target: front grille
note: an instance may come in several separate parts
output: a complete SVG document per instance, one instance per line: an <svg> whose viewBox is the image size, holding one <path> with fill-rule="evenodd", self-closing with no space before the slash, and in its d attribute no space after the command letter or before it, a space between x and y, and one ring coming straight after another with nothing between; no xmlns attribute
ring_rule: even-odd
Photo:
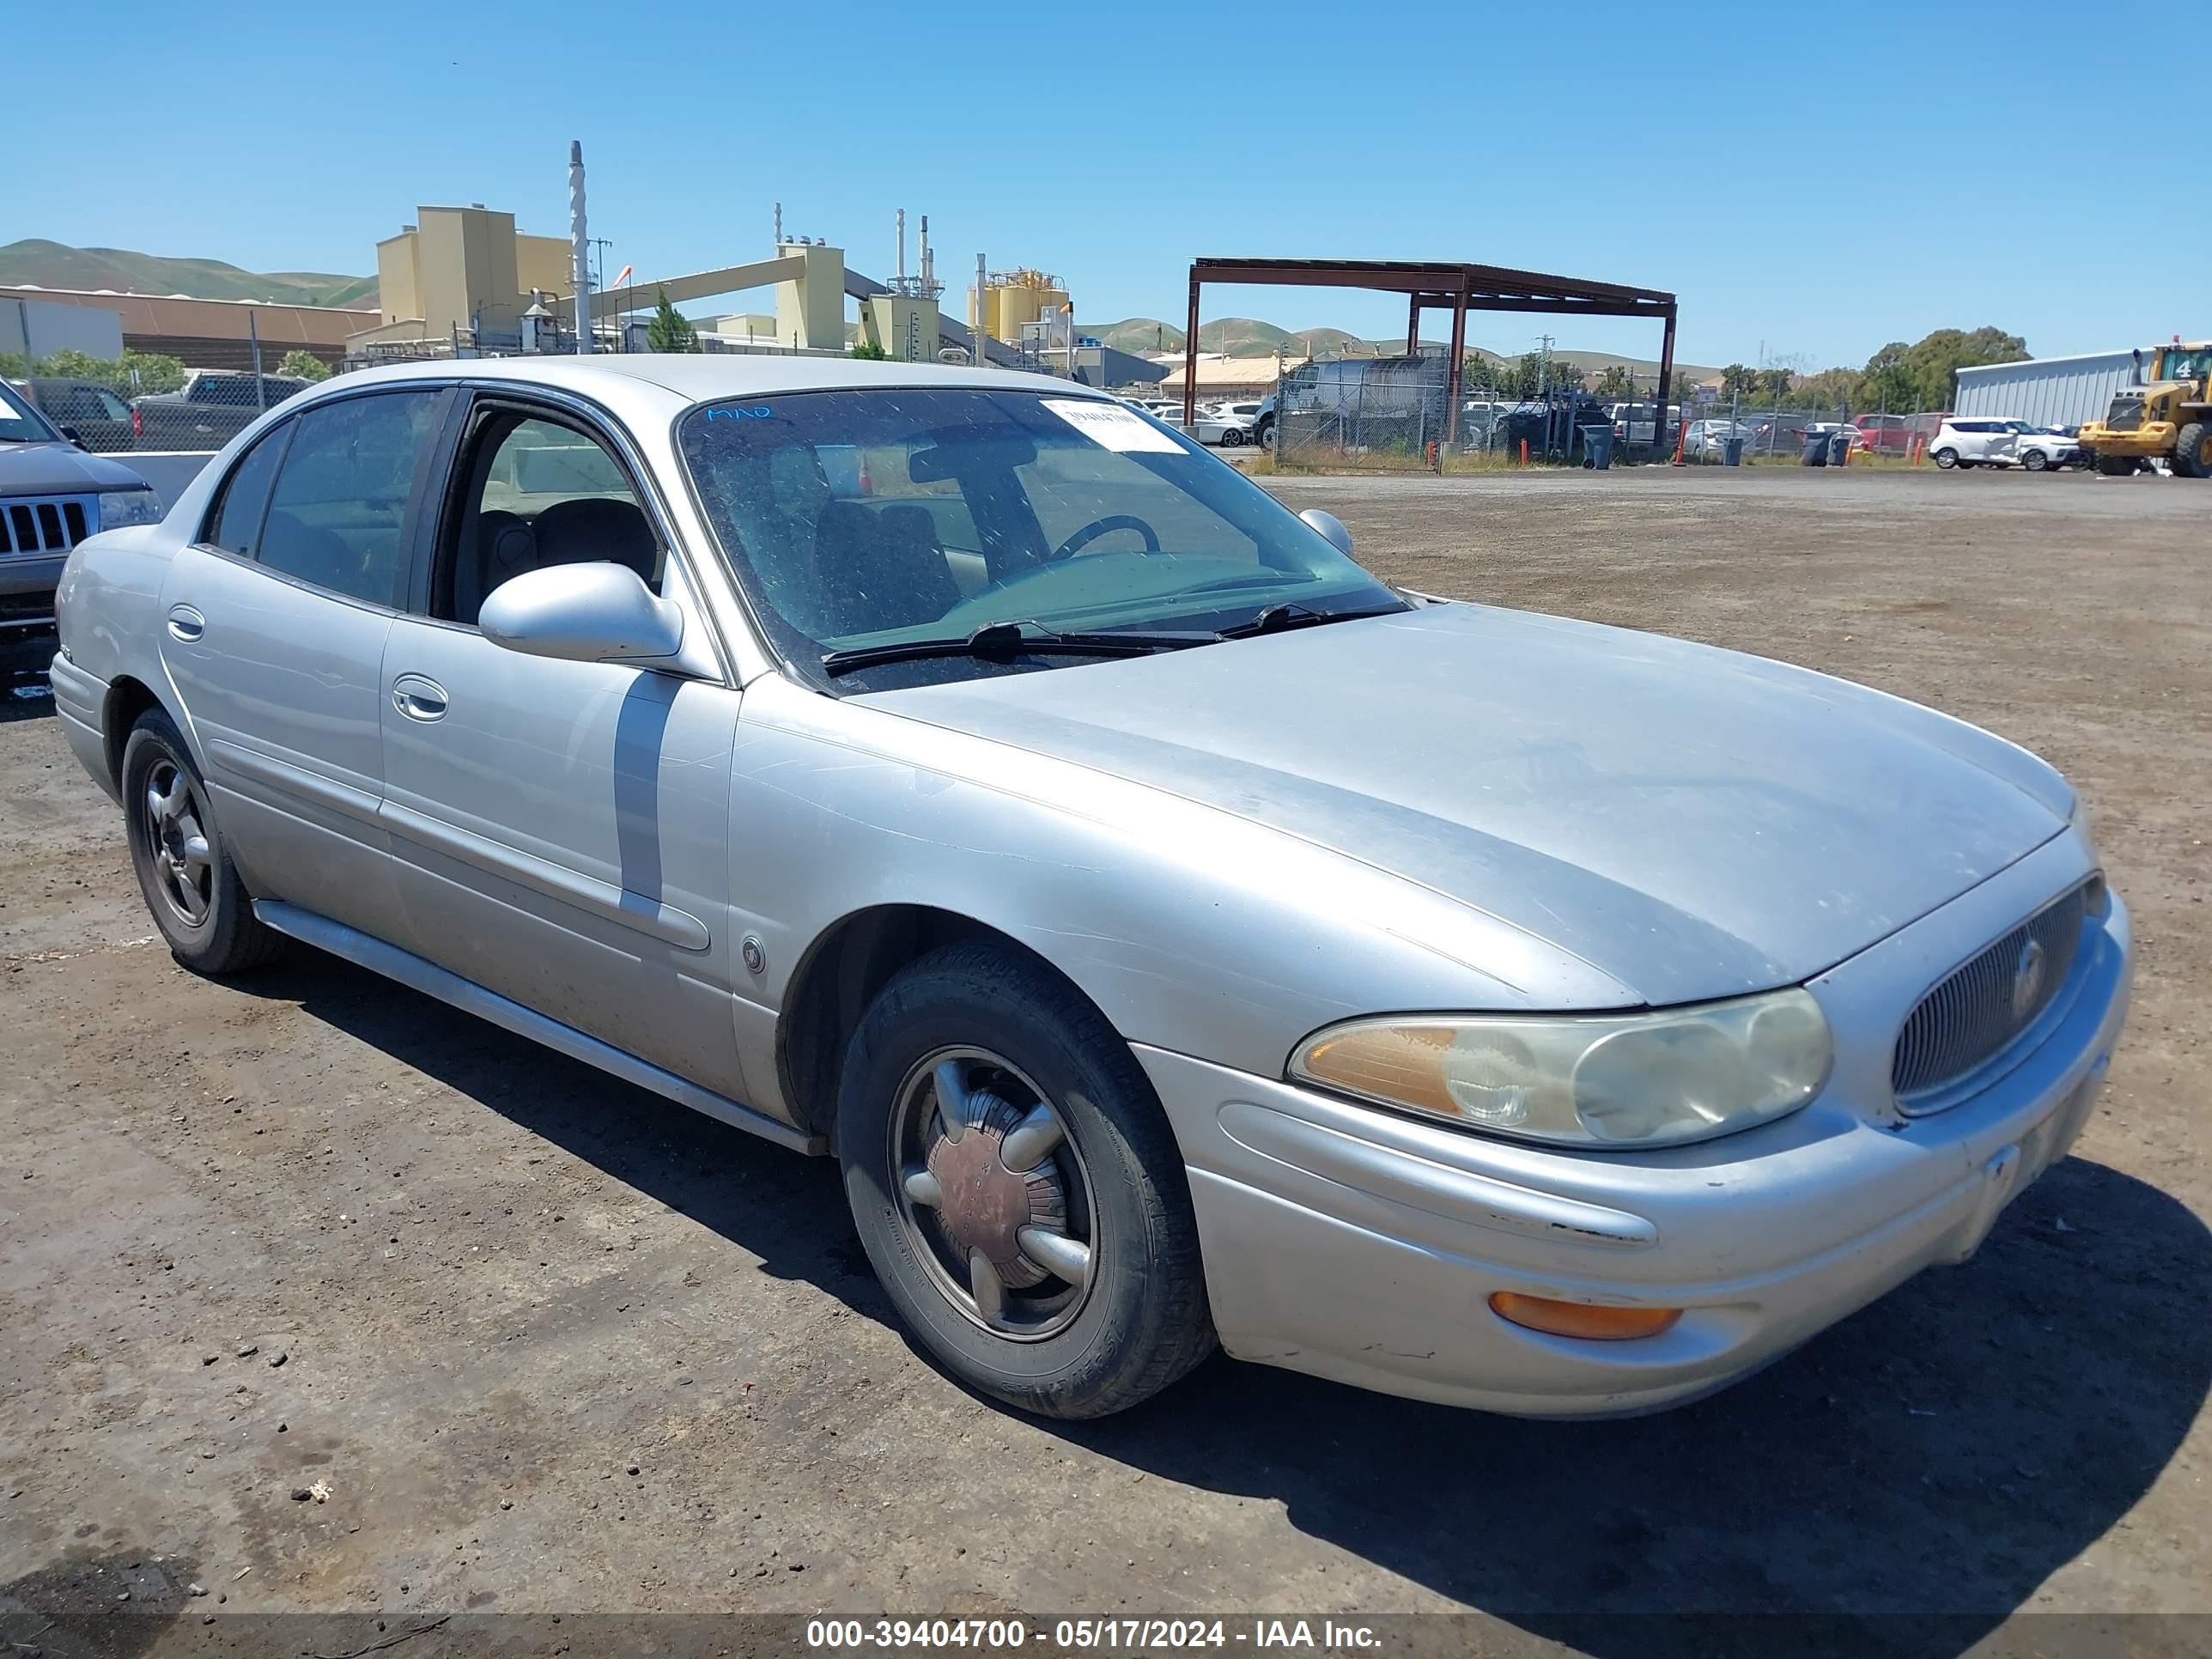
<svg viewBox="0 0 2212 1659"><path fill-rule="evenodd" d="M0 501L0 556L64 554L86 538L98 520L89 498L82 496L58 496L40 498L9 498Z"/></svg>
<svg viewBox="0 0 2212 1659"><path fill-rule="evenodd" d="M2144 405L2142 397L2122 396L2115 398L2111 405L2106 424L2109 430L2127 431L2137 429L2141 425Z"/></svg>
<svg viewBox="0 0 2212 1659"><path fill-rule="evenodd" d="M2056 998L2072 971L2086 920L2101 882L2094 878L2033 915L1950 974L1923 998L1906 1020L1897 1041L1893 1060L1893 1088L1905 1111L1936 1109L1954 1086L1994 1059L2032 1027Z"/></svg>

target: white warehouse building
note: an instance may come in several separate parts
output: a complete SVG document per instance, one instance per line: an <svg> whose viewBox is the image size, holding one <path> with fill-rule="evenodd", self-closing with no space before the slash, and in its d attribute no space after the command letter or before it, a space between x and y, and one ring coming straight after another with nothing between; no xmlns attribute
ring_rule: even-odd
<svg viewBox="0 0 2212 1659"><path fill-rule="evenodd" d="M1959 370L1956 413L1960 416L2020 419L2033 425L2073 428L2105 416L2117 391L2136 382L2137 371L2132 352L2120 351L1966 368Z"/></svg>

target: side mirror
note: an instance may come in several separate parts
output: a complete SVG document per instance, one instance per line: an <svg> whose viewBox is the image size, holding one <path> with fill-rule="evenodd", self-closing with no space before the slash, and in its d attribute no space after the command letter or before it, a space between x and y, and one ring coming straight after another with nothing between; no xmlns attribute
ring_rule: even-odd
<svg viewBox="0 0 2212 1659"><path fill-rule="evenodd" d="M556 565L526 572L501 585L483 602L477 622L482 633L498 645L518 653L565 660L646 662L677 658L684 645L684 616L679 606L653 595L633 569L611 562Z"/></svg>
<svg viewBox="0 0 2212 1659"><path fill-rule="evenodd" d="M1323 510L1309 508L1299 513L1300 519L1326 539L1347 558L1353 557L1353 543L1350 532L1334 515Z"/></svg>
<svg viewBox="0 0 2212 1659"><path fill-rule="evenodd" d="M58 426L58 431L64 441L81 448L82 447L82 441L78 431L73 425L65 424Z"/></svg>

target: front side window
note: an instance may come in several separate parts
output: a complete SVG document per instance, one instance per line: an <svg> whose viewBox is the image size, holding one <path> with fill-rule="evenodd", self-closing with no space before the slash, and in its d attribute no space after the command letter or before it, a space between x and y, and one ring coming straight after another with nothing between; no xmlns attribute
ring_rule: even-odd
<svg viewBox="0 0 2212 1659"><path fill-rule="evenodd" d="M480 411L465 453L433 585L431 613L439 618L475 623L483 599L501 584L527 571L565 563L610 562L629 566L657 592L661 589L665 553L627 474L601 442L580 429L522 410L494 407Z"/></svg>
<svg viewBox="0 0 2212 1659"><path fill-rule="evenodd" d="M263 435L237 464L226 481L204 539L211 544L243 557L253 558L275 476L291 428L288 422Z"/></svg>
<svg viewBox="0 0 2212 1659"><path fill-rule="evenodd" d="M1206 632L1247 623L1276 604L1315 615L1397 609L1395 595L1268 495L1188 440L1116 403L1036 392L961 388L803 392L699 406L680 421L681 447L707 517L778 647L794 663L809 665L827 651L967 636L990 624L1032 622L1054 631ZM841 684L861 690L1066 664L1069 658L1022 658L1002 664L957 656L873 667Z"/></svg>
<svg viewBox="0 0 2212 1659"><path fill-rule="evenodd" d="M259 542L258 561L271 568L344 595L380 605L393 604L404 554L403 537L414 479L430 434L439 393L426 390L350 398L314 407L300 417L275 483Z"/></svg>
<svg viewBox="0 0 2212 1659"><path fill-rule="evenodd" d="M0 442L36 443L58 441L58 433L3 380L0 380Z"/></svg>

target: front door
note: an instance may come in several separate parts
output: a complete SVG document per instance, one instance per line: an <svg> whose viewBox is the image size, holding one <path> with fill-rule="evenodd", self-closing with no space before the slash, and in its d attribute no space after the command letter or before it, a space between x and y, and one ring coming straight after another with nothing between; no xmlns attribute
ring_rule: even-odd
<svg viewBox="0 0 2212 1659"><path fill-rule="evenodd" d="M219 489L199 539L171 561L161 599L161 649L206 774L213 810L250 889L387 938L393 924L388 842L377 815L382 785L382 660L404 573L415 496L442 392L387 392L323 403L270 430L238 459Z"/></svg>
<svg viewBox="0 0 2212 1659"><path fill-rule="evenodd" d="M478 984L734 1099L745 1098L736 1054L726 909L729 765L739 694L724 684L621 665L558 660L509 652L477 631L477 609L501 580L546 565L602 559L624 563L690 611L686 633L706 625L653 519L626 471L581 420L498 399L471 410L455 457L428 580L392 627L383 655L384 808L408 948Z"/></svg>

